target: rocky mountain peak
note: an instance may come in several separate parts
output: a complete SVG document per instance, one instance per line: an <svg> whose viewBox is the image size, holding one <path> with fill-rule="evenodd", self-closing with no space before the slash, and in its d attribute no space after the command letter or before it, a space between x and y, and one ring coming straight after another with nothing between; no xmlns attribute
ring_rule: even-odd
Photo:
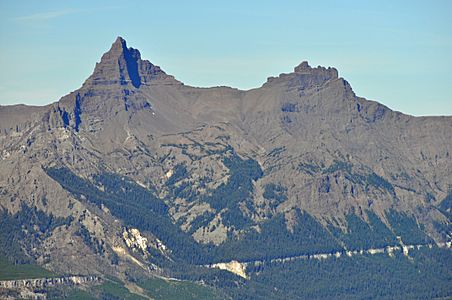
<svg viewBox="0 0 452 300"><path fill-rule="evenodd" d="M110 50L111 51L115 48L117 48L122 47L119 49L127 48L126 45L126 41L120 36L118 36L115 41L112 45L112 46Z"/></svg>
<svg viewBox="0 0 452 300"><path fill-rule="evenodd" d="M299 64L299 65L294 68L294 72L302 72L307 70L311 70L312 69L307 61L304 61Z"/></svg>
<svg viewBox="0 0 452 300"><path fill-rule="evenodd" d="M329 67L327 68L321 66L315 67L317 68L312 68L307 61L304 61L294 68L294 72L297 73L303 74L322 75L328 78L329 79L334 79L338 78L338 72L336 68Z"/></svg>
<svg viewBox="0 0 452 300"><path fill-rule="evenodd" d="M118 37L107 52L103 54L100 62L96 64L93 74L87 79L84 85L110 85L114 84L131 85L136 88L138 88L143 84L148 84L152 81L159 80L170 80L175 83L177 82L173 77L168 75L162 70L148 61L142 60L140 52L136 49L127 47L126 41L122 37Z"/></svg>
<svg viewBox="0 0 452 300"><path fill-rule="evenodd" d="M316 68L311 67L307 61L302 61L299 65L295 67L293 73L286 74L286 73L281 74L277 77L269 77L264 85L282 83L286 83L290 86L299 88L303 89L307 88L311 86L316 86L324 84L328 81L333 80L338 78L338 73L337 69L330 67L326 68L321 66L315 67Z"/></svg>
<svg viewBox="0 0 452 300"><path fill-rule="evenodd" d="M133 61L133 60L137 62L141 60L141 55L139 51L139 50L129 47L128 49L126 40L119 36L118 36L112 45L109 51L102 56L101 62L102 64L102 59L107 58L107 53L109 58L119 58L123 57L127 59L132 59L132 61L128 61L128 63L134 62Z"/></svg>

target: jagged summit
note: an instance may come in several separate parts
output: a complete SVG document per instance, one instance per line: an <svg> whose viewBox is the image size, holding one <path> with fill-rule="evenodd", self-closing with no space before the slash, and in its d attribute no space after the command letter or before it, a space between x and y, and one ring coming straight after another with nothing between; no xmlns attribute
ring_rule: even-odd
<svg viewBox="0 0 452 300"><path fill-rule="evenodd" d="M171 81L173 84L177 82L172 76L168 75L158 67L146 60L142 60L140 52L136 49L127 47L127 42L119 35L109 50L102 57L100 62L96 64L93 74L86 80L85 85L109 85L113 84L130 85L138 89L143 84L150 84L151 81L162 80Z"/></svg>
<svg viewBox="0 0 452 300"><path fill-rule="evenodd" d="M306 61L302 61L299 65L294 68L294 72L298 72L306 70L310 70L311 68L308 62Z"/></svg>
<svg viewBox="0 0 452 300"><path fill-rule="evenodd" d="M338 72L336 68L329 67L327 68L321 66L315 67L317 68L312 68L307 61L302 61L299 65L294 68L294 72L296 73L309 74L320 75L324 75L333 79L338 78Z"/></svg>
<svg viewBox="0 0 452 300"><path fill-rule="evenodd" d="M320 66L314 68L310 66L307 61L302 61L299 65L295 67L293 72L288 74L286 73L281 74L277 77L268 77L267 81L263 86L268 86L269 84L288 83L289 86L301 88L303 89L315 85L321 85L326 82L330 80L338 79L338 72L336 68L329 67L327 68Z"/></svg>
<svg viewBox="0 0 452 300"><path fill-rule="evenodd" d="M118 46L122 47L126 47L126 43L125 39L120 36L118 36L115 41L112 45L111 49L115 47L119 47Z"/></svg>
<svg viewBox="0 0 452 300"><path fill-rule="evenodd" d="M161 84L170 85L174 84L178 85L183 84L179 81L175 80L173 76L167 74L159 67L146 60L141 59L141 55L139 50L127 46L126 40L119 35L111 46L109 50L101 56L101 61L96 64L93 74L85 81L84 86L96 86L129 85L135 88L140 88L141 85ZM289 78L293 79L297 82L301 83L302 87L325 82L329 80L338 78L338 73L337 69L330 67L327 68L320 66L312 68L307 61L304 61L294 68L294 72L289 74L282 74L278 77L269 77L267 83L285 81Z"/></svg>

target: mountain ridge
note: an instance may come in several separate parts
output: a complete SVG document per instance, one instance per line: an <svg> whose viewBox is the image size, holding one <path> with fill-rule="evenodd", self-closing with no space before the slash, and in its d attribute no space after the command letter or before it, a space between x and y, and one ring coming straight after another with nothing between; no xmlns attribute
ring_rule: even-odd
<svg viewBox="0 0 452 300"><path fill-rule="evenodd" d="M452 117L415 117L396 112L381 104L357 96L335 68L311 67L305 60L294 68L294 72L271 77L259 88L244 91L227 87L198 88L185 85L141 57L138 50L127 47L125 40L118 37L82 86L54 103L42 107L0 106L0 208L24 259L31 259L54 271L87 274L112 274L124 280L155 275L173 276L178 264L186 266L211 264L231 260L262 260L308 254L377 248L401 244L443 244L451 239L450 197L452 188L452 166L451 161ZM5 255L14 257L16 251L5 246ZM35 235L24 237L23 225ZM29 224L17 224L15 220L28 220ZM0 237L0 241L6 245L11 241Z"/></svg>
<svg viewBox="0 0 452 300"><path fill-rule="evenodd" d="M147 71L146 68L147 66L152 75L157 75L161 74L163 78L175 79L173 75L169 75L158 66L151 63L150 61L141 59L141 53L136 49L127 47L127 43L125 39L120 36L118 36L110 48L102 57L100 62L97 62L93 71L83 83L81 88L87 84L94 84L97 80L114 83L121 83L120 78L115 81L113 78L103 80L99 78L94 79L96 73L109 73L102 70L98 70L98 68L106 68L108 63L101 61L103 59L108 61L107 57L117 55L119 60L120 55L125 60L124 56L128 56L128 62L124 65L136 65L140 62L146 65L140 73ZM201 89L223 89L223 88L235 90L242 92L249 92L260 88L270 81L280 77L287 77L294 73L314 74L328 76L337 79L339 78L337 69L333 67L322 67L324 66L311 67L307 61L302 61L299 65L295 66L292 73L282 73L278 76L269 76L266 82L263 83L261 87L257 87L248 89L241 89L231 86L218 86L200 87L187 85L177 80L174 80L175 83L183 85L190 88ZM137 66L135 66L135 75L136 79L132 80L126 69L122 70L125 74L116 74L120 77L129 77L129 79L122 82L123 84L127 81L132 83L135 88L139 88L142 83L141 78L145 79L143 83L153 81L150 79L160 79L159 77L149 79L139 75ZM48 106L60 101L64 96L56 102L42 105L32 105L22 104L0 105L0 107L13 107L18 106L35 107L35 108ZM417 118L442 117L451 117L446 115L428 116L415 116L390 109L393 111ZM119 62L118 67L123 63ZM113 77L114 74L108 74ZM152 74L153 71L157 74Z"/></svg>

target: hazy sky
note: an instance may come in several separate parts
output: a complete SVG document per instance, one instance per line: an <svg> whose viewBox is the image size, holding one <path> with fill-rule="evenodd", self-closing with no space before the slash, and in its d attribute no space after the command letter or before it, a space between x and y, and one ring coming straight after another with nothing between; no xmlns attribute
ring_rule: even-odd
<svg viewBox="0 0 452 300"><path fill-rule="evenodd" d="M147 59L186 84L196 86L227 85L243 89L261 86L267 77L289 72L301 61L308 60L311 65L335 66L342 77L349 81L357 95L381 102L393 109L416 115L452 115L452 1L243 1L64 1L0 0L0 104L24 103L41 105L56 101L62 96L78 88L93 70L94 66L118 35L124 37L129 45L140 50L143 58Z"/></svg>

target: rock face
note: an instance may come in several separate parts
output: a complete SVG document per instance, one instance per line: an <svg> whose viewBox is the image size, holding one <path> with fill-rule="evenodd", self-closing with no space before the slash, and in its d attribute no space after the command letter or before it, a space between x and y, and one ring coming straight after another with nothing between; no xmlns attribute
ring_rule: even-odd
<svg viewBox="0 0 452 300"><path fill-rule="evenodd" d="M173 77L168 75L159 67L152 64L148 61L141 60L140 52L136 49L131 48L127 48L126 41L120 37L118 37L109 51L102 56L100 63L96 64L93 74L85 81L84 85L107 85L117 84L124 85L131 84L133 87L138 88L143 84L148 85L155 81L163 81L167 80L172 82L176 82Z"/></svg>
<svg viewBox="0 0 452 300"><path fill-rule="evenodd" d="M148 254L148 242L147 238L143 237L139 231L139 230L135 228L131 228L130 230L124 230L123 235L124 240L127 246L133 250L134 251L141 251L146 257Z"/></svg>
<svg viewBox="0 0 452 300"><path fill-rule="evenodd" d="M91 283L101 282L101 278L96 276L66 276L68 277L45 278L30 279L14 280L0 281L0 288L14 289L26 287L29 288L41 288L54 286L61 285L78 285L82 284Z"/></svg>
<svg viewBox="0 0 452 300"><path fill-rule="evenodd" d="M325 250L326 245L336 251L361 247L350 243L351 225L359 222L373 236L377 224L384 229L384 237L366 248L380 248L396 245L396 236L409 240L415 231L419 239L405 244L415 244L432 239L440 244L450 240L450 193L452 186L452 117L414 117L395 112L376 102L357 97L348 82L339 76L335 68L313 67L304 61L290 73L269 78L260 88L244 91L227 87L199 88L184 85L150 62L141 59L140 51L128 47L122 38L118 38L103 56L81 88L65 96L59 101L44 107L0 106L0 209L20 237L25 235L20 225L16 226L13 215L20 216L27 207L34 209L24 218L36 223L52 215L53 225L41 230L35 226L36 235L18 246L26 257L32 258L52 269L89 274L93 272L121 274L137 265L144 271L147 258L136 254L153 246L167 257L180 255L194 264L196 257L202 264L214 262L220 255L228 261L234 258L228 243L261 239L271 245L271 232L281 232L286 236L300 236L301 241L310 240L309 251ZM218 250L208 252L212 257L193 254L199 250L179 251L182 243L192 243L195 250L207 244ZM307 224L323 234L324 243L321 250L319 239L302 230ZM120 249L126 260L118 259L115 249ZM415 228L410 233L397 224ZM278 231L269 231L269 226L280 226Z"/></svg>
<svg viewBox="0 0 452 300"><path fill-rule="evenodd" d="M103 282L102 278L97 276L64 276L66 277L44 278L13 280L0 281L0 297L3 299L18 299L16 298L25 299L47 299L47 295L45 291L49 288L56 287L83 286L99 284Z"/></svg>
<svg viewBox="0 0 452 300"><path fill-rule="evenodd" d="M243 278L247 279L246 271L246 267L245 265L240 263L241 262L234 261L233 261L226 263L222 263L214 264L208 267L215 268L217 268L221 270L226 270L235 274Z"/></svg>

